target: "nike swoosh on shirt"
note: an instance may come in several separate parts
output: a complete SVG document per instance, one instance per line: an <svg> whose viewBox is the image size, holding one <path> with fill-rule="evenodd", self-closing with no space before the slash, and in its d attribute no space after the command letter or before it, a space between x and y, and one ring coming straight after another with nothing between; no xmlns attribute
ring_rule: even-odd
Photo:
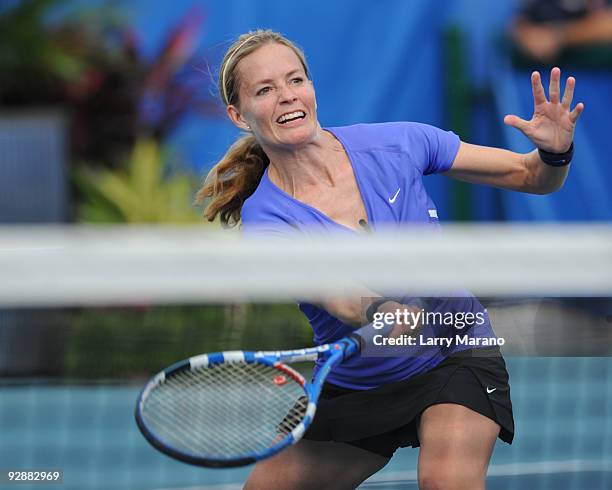
<svg viewBox="0 0 612 490"><path fill-rule="evenodd" d="M494 392L494 390L495 392L497 388L493 388L491 389L488 387L486 387L486 390L488 394L490 394Z"/></svg>
<svg viewBox="0 0 612 490"><path fill-rule="evenodd" d="M388 198L389 203L392 204L395 202L398 195L401 189L402 188L398 188L398 189L393 198Z"/></svg>

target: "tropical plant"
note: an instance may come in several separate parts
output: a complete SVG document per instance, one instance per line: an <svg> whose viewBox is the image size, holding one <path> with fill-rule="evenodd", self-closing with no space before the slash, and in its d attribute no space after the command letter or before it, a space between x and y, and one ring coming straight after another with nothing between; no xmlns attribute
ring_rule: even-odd
<svg viewBox="0 0 612 490"><path fill-rule="evenodd" d="M85 199L79 207L78 213L80 221L97 223L104 222L145 223L179 223L202 222L202 218L196 211L192 202L193 190L196 184L193 176L182 171L172 171L167 164L169 158L160 149L160 145L152 139L140 139L136 144L123 169L114 170L108 169L95 169L84 167L75 171L75 181Z"/></svg>

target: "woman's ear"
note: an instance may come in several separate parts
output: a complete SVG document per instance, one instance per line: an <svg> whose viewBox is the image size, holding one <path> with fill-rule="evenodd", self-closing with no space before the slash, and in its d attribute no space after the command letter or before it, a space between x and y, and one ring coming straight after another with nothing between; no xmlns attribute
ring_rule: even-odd
<svg viewBox="0 0 612 490"><path fill-rule="evenodd" d="M250 127L243 118L241 114L237 108L233 105L228 105L226 109L228 115L233 124L240 129L247 131L251 131Z"/></svg>

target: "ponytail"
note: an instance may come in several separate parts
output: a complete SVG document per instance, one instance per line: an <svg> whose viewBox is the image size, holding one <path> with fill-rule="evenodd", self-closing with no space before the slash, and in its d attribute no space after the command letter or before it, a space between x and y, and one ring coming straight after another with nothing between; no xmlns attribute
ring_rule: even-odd
<svg viewBox="0 0 612 490"><path fill-rule="evenodd" d="M221 160L213 167L196 195L196 203L201 204L210 199L204 210L204 217L209 221L214 221L219 214L222 226L235 227L241 221L241 210L245 200L251 196L257 187L269 162L268 158L252 134L240 138L233 144Z"/></svg>

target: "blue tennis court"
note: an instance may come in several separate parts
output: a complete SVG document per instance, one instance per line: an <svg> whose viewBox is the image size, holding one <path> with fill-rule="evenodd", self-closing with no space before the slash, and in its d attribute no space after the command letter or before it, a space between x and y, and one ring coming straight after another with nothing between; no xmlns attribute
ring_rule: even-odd
<svg viewBox="0 0 612 490"><path fill-rule="evenodd" d="M214 470L193 467L176 462L158 453L145 442L133 422L133 410L139 386L114 384L78 385L49 385L43 382L32 381L13 385L5 383L0 390L0 468L51 468L64 470L63 486L47 486L69 490L97 489L164 490L226 490L240 488L250 468ZM551 489L592 490L612 488L612 358L511 358L507 360L511 379L517 429L514 445L510 446L500 442L496 447L490 468L487 484L489 489ZM404 449L399 451L387 467L361 487L374 489L393 489L416 488L416 450ZM18 485L23 490L31 487L26 485Z"/></svg>

